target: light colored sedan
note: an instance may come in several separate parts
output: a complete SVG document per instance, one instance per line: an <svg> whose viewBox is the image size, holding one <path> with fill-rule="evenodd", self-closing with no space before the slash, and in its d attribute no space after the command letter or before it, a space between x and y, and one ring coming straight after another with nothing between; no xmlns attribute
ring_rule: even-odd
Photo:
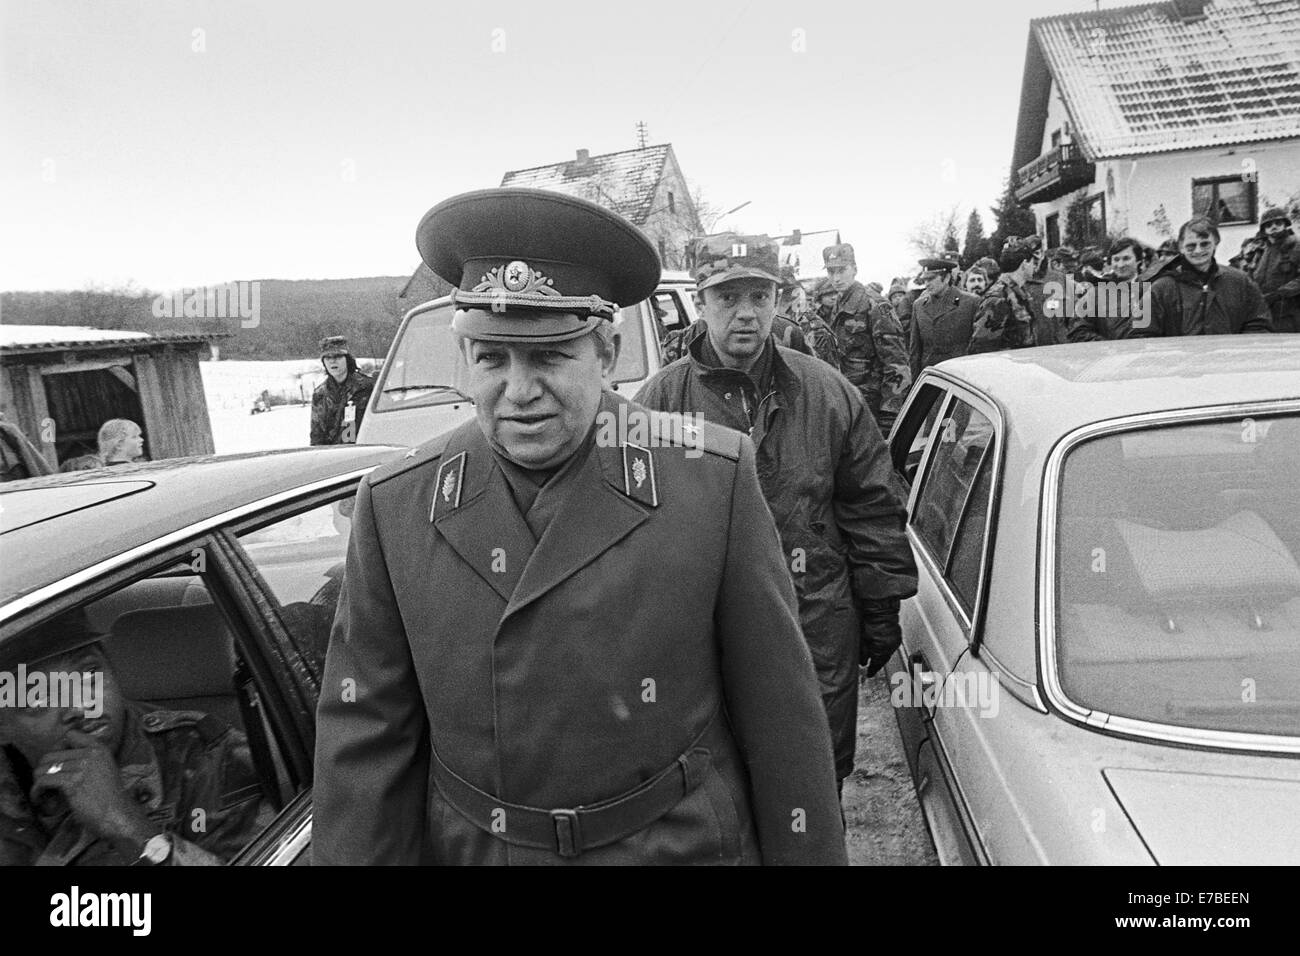
<svg viewBox="0 0 1300 956"><path fill-rule="evenodd" d="M1190 337L1035 348L956 359L923 371L891 437L891 454L908 498L908 531L920 572L919 593L902 608L904 644L889 666L891 691L919 797L942 862L1014 864L1271 864L1300 862L1300 335Z"/></svg>

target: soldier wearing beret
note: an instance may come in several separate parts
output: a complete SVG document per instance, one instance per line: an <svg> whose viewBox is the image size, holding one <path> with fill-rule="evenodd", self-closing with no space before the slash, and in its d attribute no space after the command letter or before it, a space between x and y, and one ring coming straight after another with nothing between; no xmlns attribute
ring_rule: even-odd
<svg viewBox="0 0 1300 956"><path fill-rule="evenodd" d="M345 336L328 336L321 341L321 362L327 374L325 380L313 391L310 434L310 444L315 445L327 445L354 442L375 384L374 378L360 371Z"/></svg>
<svg viewBox="0 0 1300 956"><path fill-rule="evenodd" d="M894 487L888 448L858 389L822 361L777 346L771 333L778 278L776 244L766 236L725 234L695 241L691 265L709 332L690 347L689 359L667 368L646 383L636 400L661 411L694 414L749 435L757 448L758 476L777 526L798 597L802 632L812 653L835 749L835 772L842 784L854 765L859 665L873 675L900 645L899 602L917 591L917 571L904 531L904 507Z"/></svg>
<svg viewBox="0 0 1300 956"><path fill-rule="evenodd" d="M954 287L951 278L958 262L941 258L919 259L926 288L913 305L912 331L909 342L910 367L914 379L923 369L947 359L966 354L970 343L979 297Z"/></svg>
<svg viewBox="0 0 1300 956"><path fill-rule="evenodd" d="M999 259L1000 276L979 301L968 352L972 354L1033 346L1037 343L1035 314L1026 286L1036 269L1041 255L1041 248L1013 237L1005 243Z"/></svg>
<svg viewBox="0 0 1300 956"><path fill-rule="evenodd" d="M318 714L313 833L314 862L356 864L845 863L829 735L777 533L762 497L751 440L734 431L651 412L606 388L618 351L617 308L650 296L660 278L657 251L635 227L598 205L557 193L504 188L458 195L432 208L416 231L421 257L455 289L453 328L464 354L477 418L373 472L359 486L339 607L326 659Z"/></svg>
<svg viewBox="0 0 1300 956"><path fill-rule="evenodd" d="M858 282L855 255L852 245L846 243L829 246L822 253L830 285L839 293L830 324L839 344L841 371L862 393L882 432L888 433L909 391L912 380L906 343L900 321L890 305L881 295Z"/></svg>

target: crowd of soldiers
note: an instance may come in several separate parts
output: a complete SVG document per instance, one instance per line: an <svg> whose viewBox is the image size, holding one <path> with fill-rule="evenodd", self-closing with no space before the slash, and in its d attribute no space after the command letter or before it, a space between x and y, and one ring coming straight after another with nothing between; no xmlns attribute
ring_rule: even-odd
<svg viewBox="0 0 1300 956"><path fill-rule="evenodd" d="M916 277L894 277L886 293L881 282L859 282L853 245L839 243L824 250L825 275L809 282L799 282L791 266L782 268L779 307L771 332L779 344L815 356L839 370L862 391L882 431L887 434L911 385L922 369L960 355L1023 347L1167 335L1300 331L1300 249L1288 210L1278 207L1265 210L1258 230L1224 266L1215 260L1220 234L1213 220L1197 216L1183 225L1177 237L1154 249L1131 237L1118 238L1106 248L1044 247L1040 236L1008 237L995 256L981 257L963 271L954 250L920 260ZM699 323L664 336L665 362L679 360L703 330Z"/></svg>

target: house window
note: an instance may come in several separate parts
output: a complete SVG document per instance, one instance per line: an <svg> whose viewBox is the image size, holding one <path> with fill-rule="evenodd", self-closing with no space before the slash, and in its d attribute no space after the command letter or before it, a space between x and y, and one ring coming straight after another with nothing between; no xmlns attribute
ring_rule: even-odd
<svg viewBox="0 0 1300 956"><path fill-rule="evenodd" d="M676 213L674 192L669 191L667 194L667 201L669 212L672 213Z"/></svg>
<svg viewBox="0 0 1300 956"><path fill-rule="evenodd" d="M1192 215L1205 215L1220 225L1247 224L1257 222L1257 205L1256 182L1243 179L1240 175L1192 180Z"/></svg>
<svg viewBox="0 0 1300 956"><path fill-rule="evenodd" d="M1060 217L1059 213L1052 213L1046 217L1045 224L1047 249L1059 248L1060 244Z"/></svg>

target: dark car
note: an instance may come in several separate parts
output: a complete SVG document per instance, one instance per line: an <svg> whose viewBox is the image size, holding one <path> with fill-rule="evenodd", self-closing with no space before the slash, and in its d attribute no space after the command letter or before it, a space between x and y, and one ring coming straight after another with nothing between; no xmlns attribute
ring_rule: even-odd
<svg viewBox="0 0 1300 956"><path fill-rule="evenodd" d="M386 446L344 446L272 453L170 460L7 483L0 492L0 672L14 673L19 665L43 657L61 622L72 621L98 639L127 700L144 715L161 710L201 713L244 735L260 789L255 831L223 860L243 864L287 865L309 863L314 717L323 659L341 580L354 491L361 476L403 451Z"/></svg>

